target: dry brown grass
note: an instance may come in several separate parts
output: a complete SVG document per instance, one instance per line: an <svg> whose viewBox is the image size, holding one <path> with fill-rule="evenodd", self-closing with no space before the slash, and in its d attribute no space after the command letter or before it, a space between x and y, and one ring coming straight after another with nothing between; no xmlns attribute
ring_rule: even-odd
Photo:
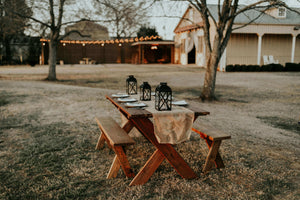
<svg viewBox="0 0 300 200"><path fill-rule="evenodd" d="M170 65L107 65L85 66L57 66L59 81L53 83L42 81L46 76L48 70L46 66L32 67L0 67L0 199L296 199L300 199L299 182L300 128L298 124L300 113L300 73L218 73L217 78L217 90L218 101L207 103L200 102L199 97L204 76L204 70L199 68ZM99 133L94 117L98 115L111 115L120 122L119 112L104 98L105 94L124 90L125 80L128 74L134 74L140 81L145 80L154 85L164 80L172 87L176 98L198 103L204 109L210 111L210 115L199 119L215 126L232 135L232 139L224 141L221 147L221 153L227 168L212 171L207 174L201 172L208 151L205 143L195 133L190 140L175 147L200 177L193 180L183 180L165 160L146 185L129 187L130 179L125 178L121 171L116 179L109 180L105 178L115 153L107 148L98 151L94 150ZM128 149L130 163L136 173L155 149L142 138L137 138L137 145Z"/></svg>

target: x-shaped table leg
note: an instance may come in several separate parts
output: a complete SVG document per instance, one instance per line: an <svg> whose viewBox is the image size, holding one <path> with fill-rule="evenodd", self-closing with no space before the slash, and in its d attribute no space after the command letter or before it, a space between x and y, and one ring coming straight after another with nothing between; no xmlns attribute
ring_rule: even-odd
<svg viewBox="0 0 300 200"><path fill-rule="evenodd" d="M132 122L139 131L156 147L156 151L155 151L147 162L140 171L135 177L130 184L130 186L135 185L141 185L147 182L152 175L165 158L167 160L173 167L183 178L190 179L198 177L195 172L194 172L184 160L170 144L159 144L154 134L154 130L152 122L146 118L137 118L135 119L131 119Z"/></svg>

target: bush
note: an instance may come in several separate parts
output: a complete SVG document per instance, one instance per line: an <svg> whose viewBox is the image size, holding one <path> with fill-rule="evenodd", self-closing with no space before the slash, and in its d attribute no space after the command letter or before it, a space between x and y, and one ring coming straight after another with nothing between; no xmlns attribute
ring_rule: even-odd
<svg viewBox="0 0 300 200"><path fill-rule="evenodd" d="M260 69L261 72L265 72L269 71L270 67L270 65L262 65Z"/></svg>
<svg viewBox="0 0 300 200"><path fill-rule="evenodd" d="M284 67L280 64L272 64L273 66L273 71L278 72L285 70L284 69Z"/></svg>
<svg viewBox="0 0 300 200"><path fill-rule="evenodd" d="M227 65L226 68L226 72L233 72L234 70L234 66L232 65Z"/></svg>
<svg viewBox="0 0 300 200"><path fill-rule="evenodd" d="M300 71L300 62L299 64L293 63L286 63L285 66L284 71Z"/></svg>
<svg viewBox="0 0 300 200"><path fill-rule="evenodd" d="M247 72L248 70L248 66L244 65L241 65L240 70L243 72Z"/></svg>
<svg viewBox="0 0 300 200"><path fill-rule="evenodd" d="M241 66L238 64L234 66L234 70L237 72L240 72L241 70Z"/></svg>
<svg viewBox="0 0 300 200"><path fill-rule="evenodd" d="M238 65L240 64L234 65L227 65L226 68L226 72L265 72L271 72L290 71L300 71L300 62L299 64L291 63L287 63L285 68L283 65L279 64L271 64L259 66L260 65Z"/></svg>

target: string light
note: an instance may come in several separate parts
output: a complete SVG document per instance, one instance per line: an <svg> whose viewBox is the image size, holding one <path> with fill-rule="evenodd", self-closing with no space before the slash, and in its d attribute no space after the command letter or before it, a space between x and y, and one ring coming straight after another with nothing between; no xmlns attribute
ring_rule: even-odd
<svg viewBox="0 0 300 200"><path fill-rule="evenodd" d="M130 43L142 41L152 40L161 39L161 37L159 36L155 36L151 35L153 36L148 37L150 36L143 37L137 38L139 37L127 39L103 40L90 41L84 40L60 40L60 43L62 43L64 47L67 44L80 44L83 46L85 46L87 44L101 44L101 46L104 46L104 44L113 44L115 43L120 45L118 46L122 46L121 42L122 43ZM40 39L40 42L43 42L43 46L45 46L45 42L50 42L50 40L41 38L43 39Z"/></svg>

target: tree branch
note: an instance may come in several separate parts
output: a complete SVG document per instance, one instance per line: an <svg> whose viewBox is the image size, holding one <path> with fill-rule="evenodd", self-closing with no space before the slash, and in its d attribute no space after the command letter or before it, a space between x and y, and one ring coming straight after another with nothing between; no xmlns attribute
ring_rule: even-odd
<svg viewBox="0 0 300 200"><path fill-rule="evenodd" d="M73 33L77 33L78 34L82 37L91 37L91 35L85 35L81 34L81 32L77 30L74 30L70 31L59 38L61 40L62 40L66 37Z"/></svg>

